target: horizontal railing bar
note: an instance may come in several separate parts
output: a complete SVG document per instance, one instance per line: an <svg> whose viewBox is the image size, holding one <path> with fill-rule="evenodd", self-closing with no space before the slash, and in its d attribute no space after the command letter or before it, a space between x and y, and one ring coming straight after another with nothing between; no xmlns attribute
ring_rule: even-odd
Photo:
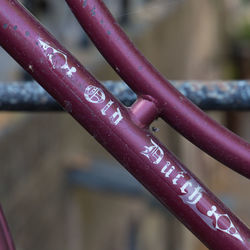
<svg viewBox="0 0 250 250"><path fill-rule="evenodd" d="M184 95L203 110L230 110L245 111L250 110L250 81L171 81L174 86ZM39 85L35 82L29 82L0 83L0 111L62 111L62 109L52 97ZM122 81L115 82L113 81L107 81L103 82L104 86L124 104L127 106L131 106L138 96Z"/></svg>

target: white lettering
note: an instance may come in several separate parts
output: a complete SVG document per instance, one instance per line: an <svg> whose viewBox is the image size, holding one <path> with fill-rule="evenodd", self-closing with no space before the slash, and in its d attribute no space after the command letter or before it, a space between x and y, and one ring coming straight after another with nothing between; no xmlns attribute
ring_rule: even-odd
<svg viewBox="0 0 250 250"><path fill-rule="evenodd" d="M145 146L145 150L142 152L140 153L145 156L154 164L159 164L163 158L164 157L164 153L162 149L151 139L151 141L152 145L148 147L149 146Z"/></svg>
<svg viewBox="0 0 250 250"><path fill-rule="evenodd" d="M88 86L85 90L85 94L84 92L85 99L89 102L97 104L103 103L104 102L106 98L104 93L103 90L95 86L89 85L91 86Z"/></svg>
<svg viewBox="0 0 250 250"><path fill-rule="evenodd" d="M166 178L169 178L171 173L175 170L175 168L173 165L166 173L167 168L168 170L169 164L168 166L166 165L162 168L161 173L164 173Z"/></svg>
<svg viewBox="0 0 250 250"><path fill-rule="evenodd" d="M104 115L105 117L107 110L108 112L108 109L112 106L114 102L110 100L108 103L109 104L105 104L107 105L101 110L102 115Z"/></svg>
<svg viewBox="0 0 250 250"><path fill-rule="evenodd" d="M190 204L197 204L202 197L202 193L200 191L203 189L199 186L197 187L196 187L194 192L188 197L188 201L189 200L193 202L187 202ZM195 198L196 196L196 200Z"/></svg>
<svg viewBox="0 0 250 250"><path fill-rule="evenodd" d="M183 194L184 194L188 193L184 190L189 186L192 187L192 183L189 181L187 181L180 189Z"/></svg>
<svg viewBox="0 0 250 250"><path fill-rule="evenodd" d="M117 112L114 113L110 118L111 122L116 126L120 123L123 118L123 117L121 113L119 108L117 108Z"/></svg>
<svg viewBox="0 0 250 250"><path fill-rule="evenodd" d="M176 185L177 185L177 181L182 177L184 177L184 172L180 172L180 174L179 172L173 180L173 184Z"/></svg>

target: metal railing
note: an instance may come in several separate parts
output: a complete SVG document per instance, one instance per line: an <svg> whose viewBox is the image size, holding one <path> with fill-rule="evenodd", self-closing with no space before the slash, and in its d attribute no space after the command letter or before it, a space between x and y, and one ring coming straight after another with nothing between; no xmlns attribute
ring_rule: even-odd
<svg viewBox="0 0 250 250"><path fill-rule="evenodd" d="M182 94L199 107L204 110L231 111L235 110L240 111L246 111L250 110L250 81L245 81L242 80L238 81L170 81ZM0 83L0 111L63 111L62 107L58 104L54 98L49 95L47 91L42 88L37 82L31 81L29 82ZM126 106L129 107L136 101L137 95L123 82L106 81L102 83L106 89L110 92Z"/></svg>
<svg viewBox="0 0 250 250"><path fill-rule="evenodd" d="M50 93L60 104L69 113L135 177L165 206L169 208L181 222L189 228L204 244L213 249L249 249L250 230L228 209L163 145L154 136L148 129L152 121L160 116L188 139L215 158L234 170L250 178L250 145L246 142L213 121L190 102L156 71L136 49L119 27L108 11L101 0L76 1L72 0L66 0L77 18L96 45L113 67L138 95L136 102L129 108L125 107L110 93L55 39L16 1L2 0L0 14L0 42L4 49ZM14 245L2 242L2 249L14 249Z"/></svg>

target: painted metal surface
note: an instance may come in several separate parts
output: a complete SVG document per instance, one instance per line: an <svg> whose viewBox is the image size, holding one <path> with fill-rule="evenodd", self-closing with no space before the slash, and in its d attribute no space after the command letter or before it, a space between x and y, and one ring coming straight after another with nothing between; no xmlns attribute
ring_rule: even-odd
<svg viewBox="0 0 250 250"><path fill-rule="evenodd" d="M140 53L122 30L104 4L102 0L86 0L82 1L76 0L66 0L72 11L86 32L90 37L96 46L113 68L130 87L140 96L145 97L150 97L155 103L159 111L161 117L190 141L204 151L233 170L234 170L250 179L250 144L220 125L210 118L194 105L171 85Z"/></svg>
<svg viewBox="0 0 250 250"><path fill-rule="evenodd" d="M250 230L227 208L185 167L148 131L146 123L141 129L143 123L140 119L140 109L126 108L119 102L65 49L15 0L0 0L0 43L6 51L45 88L65 109L135 177L156 197L205 244L211 249L250 249ZM142 101L147 100L148 110L152 111L153 106L159 115L161 110L157 106L157 102L149 96L144 96ZM96 12L96 8L90 8L91 14L94 18ZM81 1L81 6L85 6L86 1Z"/></svg>
<svg viewBox="0 0 250 250"><path fill-rule="evenodd" d="M231 110L242 111L250 111L250 81L214 81L210 82L196 81L171 81L172 84L185 96L195 104L204 110L233 111ZM60 106L40 85L35 82L16 82L12 83L0 83L0 111L60 111L64 110ZM109 92L110 92L126 106L129 107L136 101L137 95L123 82L117 82L107 81L102 83Z"/></svg>
<svg viewBox="0 0 250 250"><path fill-rule="evenodd" d="M0 249L3 250L15 250L15 249L8 226L5 218L4 215L2 208L0 207L0 240Z"/></svg>

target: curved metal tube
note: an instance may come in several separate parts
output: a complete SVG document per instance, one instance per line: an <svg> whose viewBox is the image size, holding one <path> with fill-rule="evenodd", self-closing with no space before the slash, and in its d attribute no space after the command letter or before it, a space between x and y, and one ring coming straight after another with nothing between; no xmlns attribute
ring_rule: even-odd
<svg viewBox="0 0 250 250"><path fill-rule="evenodd" d="M250 144L217 123L209 117L180 93L157 71L153 67L139 52L121 29L108 10L102 0L66 0L79 22L99 50L114 69L129 86L139 95L151 97L155 102L160 112L160 116L191 142L210 155L230 168L248 178L250 178Z"/></svg>
<svg viewBox="0 0 250 250"><path fill-rule="evenodd" d="M249 249L250 245L249 241L250 235L249 229L228 209L185 167L146 129L140 127L140 120L137 111L141 109L140 102L136 103L132 111L121 104L64 48L15 0L0 0L0 43L7 52L26 70L98 141L135 177L168 208L201 240L211 249L227 249L238 250ZM156 111L150 100L143 100L145 110Z"/></svg>

